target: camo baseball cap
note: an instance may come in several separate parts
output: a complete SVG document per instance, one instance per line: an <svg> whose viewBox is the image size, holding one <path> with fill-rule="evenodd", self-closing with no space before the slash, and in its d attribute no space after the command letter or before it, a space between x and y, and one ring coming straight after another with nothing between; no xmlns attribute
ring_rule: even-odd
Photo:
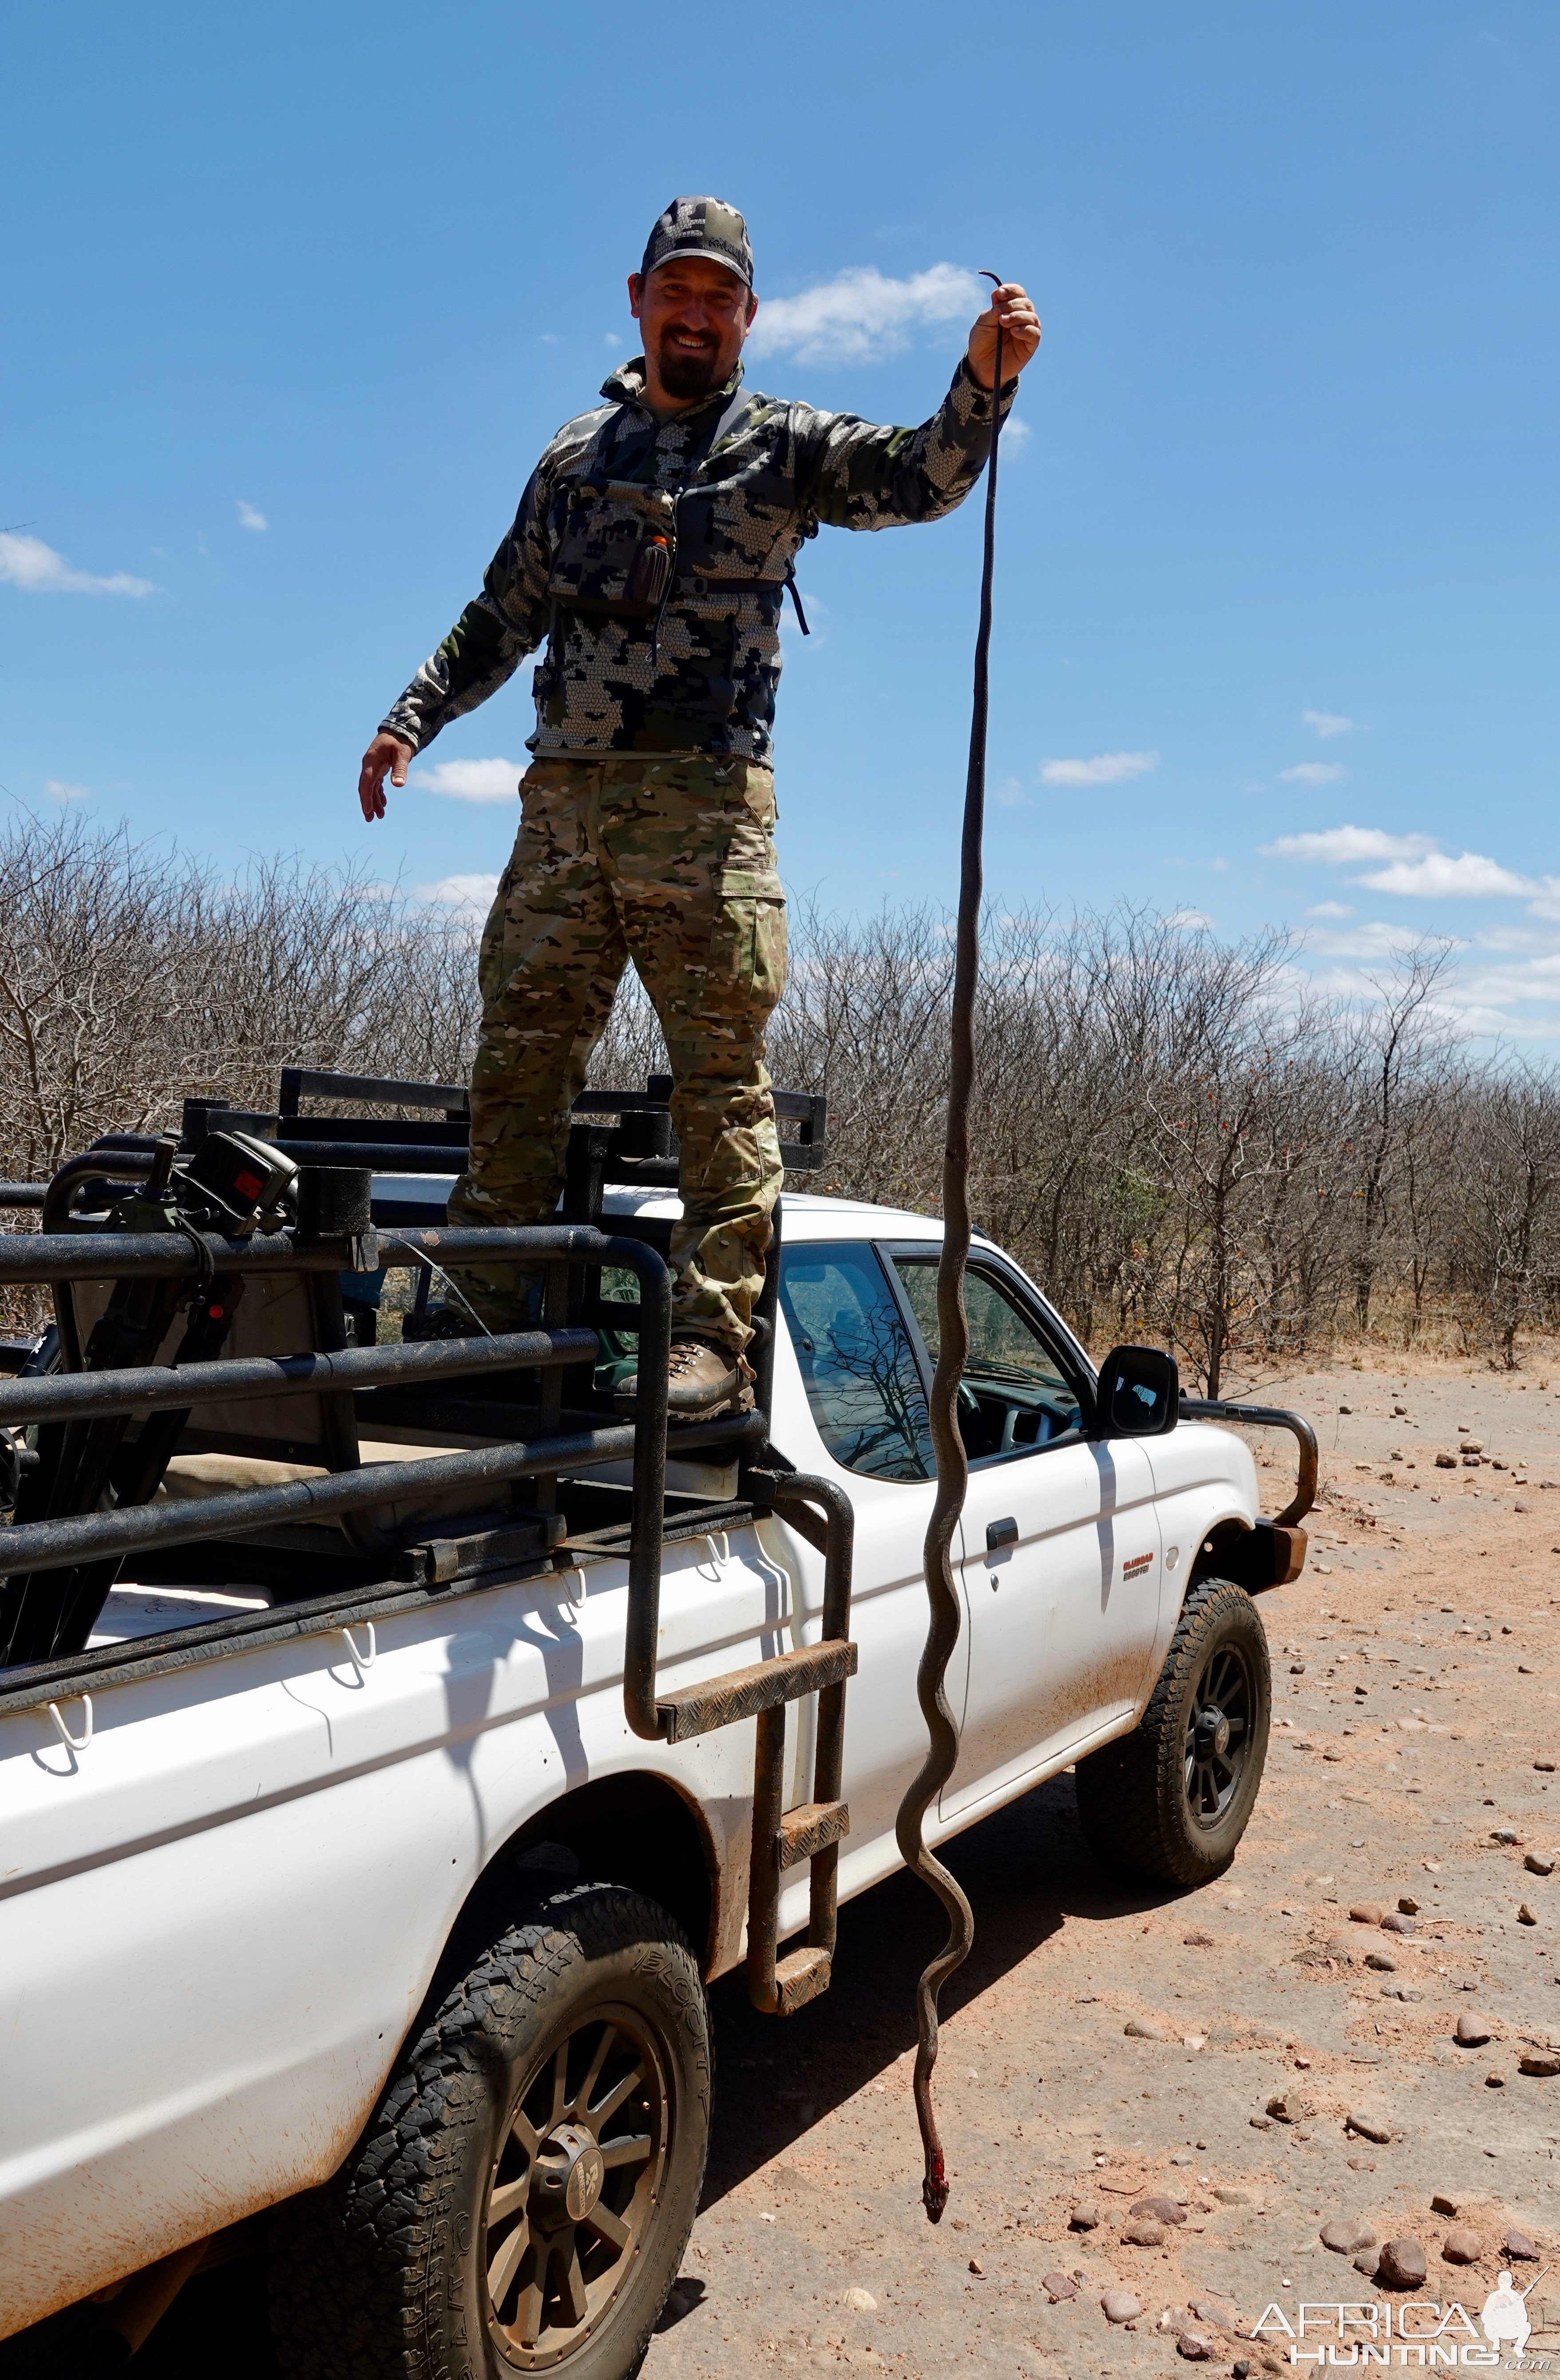
<svg viewBox="0 0 1560 2380"><path fill-rule="evenodd" d="M675 256L705 256L736 274L750 291L753 285L753 258L746 224L740 212L713 197L678 197L672 201L658 219L651 233L641 265L641 278Z"/></svg>

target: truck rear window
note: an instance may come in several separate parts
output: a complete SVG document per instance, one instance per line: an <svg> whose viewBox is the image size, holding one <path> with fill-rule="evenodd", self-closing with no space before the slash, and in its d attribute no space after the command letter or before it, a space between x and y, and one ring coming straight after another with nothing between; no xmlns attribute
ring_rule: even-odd
<svg viewBox="0 0 1560 2380"><path fill-rule="evenodd" d="M934 1470L925 1398L916 1355L898 1306L874 1249L865 1244L797 1245L783 1248L779 1295L815 1424L828 1453L841 1466L870 1476L906 1481L931 1478Z"/></svg>

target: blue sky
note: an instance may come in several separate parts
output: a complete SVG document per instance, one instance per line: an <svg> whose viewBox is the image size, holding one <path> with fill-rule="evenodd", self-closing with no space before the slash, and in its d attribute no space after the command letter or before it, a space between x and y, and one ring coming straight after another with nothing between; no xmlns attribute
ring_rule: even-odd
<svg viewBox="0 0 1560 2380"><path fill-rule="evenodd" d="M1307 934L1305 965L1347 987L1420 933L1457 939L1455 1005L1474 1029L1543 1043L1560 1032L1556 475L1560 12L1542 5L994 6L977 11L800 5L715 18L634 7L277 6L245 13L151 4L10 12L0 47L6 92L0 422L0 786L36 811L66 799L235 866L261 848L356 861L429 897L478 891L507 856L515 806L410 786L372 832L355 804L357 759L377 720L476 587L542 445L634 346L622 283L672 193L711 189L747 211L771 320L754 383L883 419L919 420L938 402L968 327L933 268L992 266L1030 285L1046 324L1003 477L991 756L990 889L1005 907L1140 902L1236 931L1283 922ZM841 909L953 896L979 565L978 505L932 528L818 540L799 573L816 636L788 643L777 744L783 868L793 891ZM525 758L526 673L428 756L469 791L490 779L448 764Z"/></svg>

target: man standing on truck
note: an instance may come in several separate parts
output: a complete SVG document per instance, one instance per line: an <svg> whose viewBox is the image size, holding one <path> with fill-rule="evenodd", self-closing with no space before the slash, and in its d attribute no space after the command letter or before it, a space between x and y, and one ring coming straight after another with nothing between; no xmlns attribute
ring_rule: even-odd
<svg viewBox="0 0 1560 2380"><path fill-rule="evenodd" d="M684 1215L674 1235L670 1410L686 1415L751 1402L746 1347L783 1172L762 1033L786 981L785 903L774 854L772 737L782 605L800 545L823 524L864 530L942 518L977 482L990 447L997 327L1012 375L995 398L1006 410L1042 334L1032 303L1017 283L997 287L936 414L913 431L771 399L744 387L741 350L757 311L751 248L742 214L713 197L682 197L664 210L627 286L645 352L606 380L602 405L565 425L544 452L476 598L390 711L363 756L359 792L370 823L439 730L491 696L543 641L519 832L484 929L479 965L483 1020L472 1074L469 1164L448 1206L457 1225L526 1225L552 1218L562 1184L570 1111L629 957L656 1009L670 1058ZM448 1308L448 1328L521 1329L535 1319L534 1285L498 1269L461 1276L480 1320Z"/></svg>

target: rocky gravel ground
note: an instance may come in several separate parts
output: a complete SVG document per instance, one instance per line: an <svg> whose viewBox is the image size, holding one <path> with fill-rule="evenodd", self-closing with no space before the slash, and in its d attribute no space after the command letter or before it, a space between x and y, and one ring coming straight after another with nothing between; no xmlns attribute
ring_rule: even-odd
<svg viewBox="0 0 1560 2380"><path fill-rule="evenodd" d="M649 2380L861 2365L913 2379L959 2373L1074 2380L1206 2364L1234 2374L1291 2368L1274 2306L1295 2326L1302 2305L1393 2306L1393 2324L1433 2329L1428 2303L1463 2305L1476 2323L1503 2270L1528 2290L1529 2362L1560 2349L1560 1355L1553 1379L1455 1366L1315 1370L1260 1389L1312 1415L1323 1440L1323 1490L1302 1581L1261 1598L1274 1660L1275 1730L1255 1820L1230 1874L1199 1895L1122 1890L1086 1853L1065 1776L962 1836L948 1854L976 1909L976 1951L947 1992L937 2088L954 2185L943 2226L924 2222L910 2085L914 1977L941 1930L929 1899L902 1876L843 1911L834 1990L785 2026L752 2014L737 1976L716 1987L717 2123L706 2195L678 2283L644 2370ZM271 2372L256 2266L244 2262L200 2277L137 2361L163 2377ZM58 2330L0 2346L0 2380L59 2371ZM1293 1452L1282 1439L1264 1449L1278 1508Z"/></svg>

